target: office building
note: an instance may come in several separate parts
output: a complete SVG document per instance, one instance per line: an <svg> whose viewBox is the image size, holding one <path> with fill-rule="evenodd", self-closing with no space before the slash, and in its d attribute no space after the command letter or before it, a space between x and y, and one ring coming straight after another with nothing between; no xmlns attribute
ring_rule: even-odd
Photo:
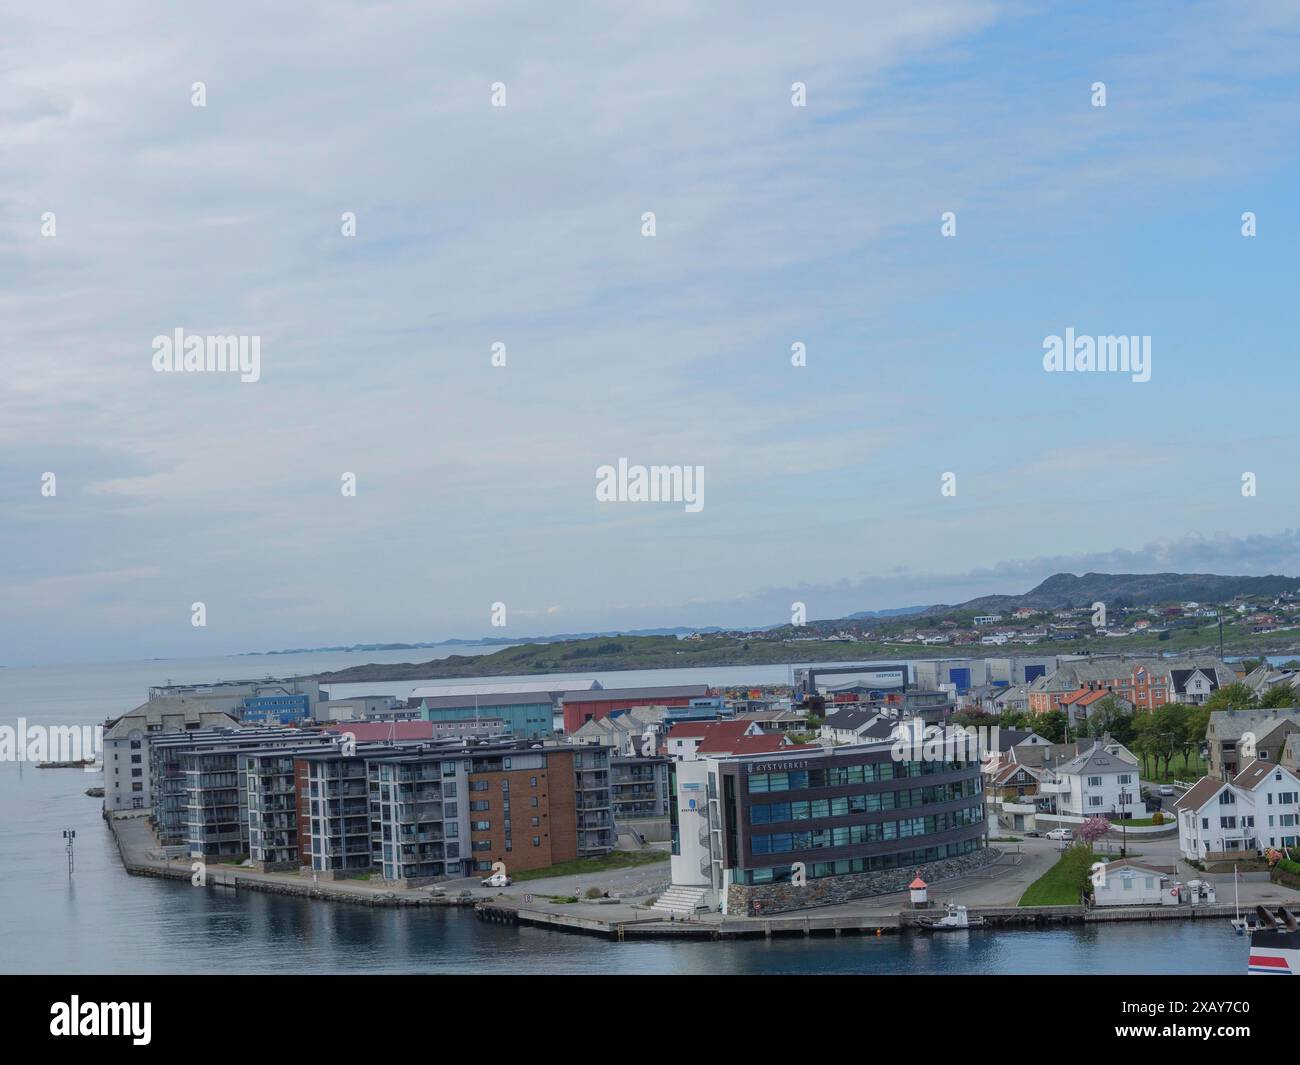
<svg viewBox="0 0 1300 1065"><path fill-rule="evenodd" d="M780 912L901 890L918 871L929 881L958 875L987 861L985 819L980 762L957 754L933 760L900 760L891 741L880 741L845 747L795 747L766 754L697 758L672 764L672 880L674 889L695 890L702 902L735 914Z"/></svg>

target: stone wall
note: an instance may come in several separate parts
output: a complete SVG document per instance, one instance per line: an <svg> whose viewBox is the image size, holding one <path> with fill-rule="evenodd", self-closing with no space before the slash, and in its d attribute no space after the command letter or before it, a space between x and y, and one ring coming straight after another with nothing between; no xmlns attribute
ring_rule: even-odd
<svg viewBox="0 0 1300 1065"><path fill-rule="evenodd" d="M752 886L732 884L727 888L727 913L734 916L754 915L753 902L758 901L764 916L812 907L833 905L878 895L892 894L904 890L917 874L918 866L820 878L810 878L802 888L788 883L756 885ZM921 878L931 883L965 875L996 860L1002 853L992 846L961 855L919 866Z"/></svg>

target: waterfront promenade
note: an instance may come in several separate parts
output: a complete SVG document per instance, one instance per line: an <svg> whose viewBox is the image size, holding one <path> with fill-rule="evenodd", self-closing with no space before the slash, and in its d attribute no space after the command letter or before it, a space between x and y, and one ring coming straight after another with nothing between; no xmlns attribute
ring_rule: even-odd
<svg viewBox="0 0 1300 1065"><path fill-rule="evenodd" d="M843 934L886 935L915 924L907 891L878 896L855 902L759 917L731 916L702 911L688 918L672 918L649 907L654 895L668 886L668 855L661 863L518 882L507 889L484 888L476 878L442 882L430 888L396 891L376 880L315 880L294 872L263 873L237 865L207 864L204 886L265 892L367 906L475 906L481 919L500 923L525 924L619 939L677 937L717 939L788 935ZM1045 839L996 844L998 859L974 873L930 884L931 915L949 901L966 905L973 916L983 916L990 927L1016 927L1058 923L1225 918L1234 914L1232 876L1208 876L1180 863L1175 878L1184 882L1198 878L1215 881L1219 902L1215 907L1086 908L1077 906L1019 908L1017 904L1024 891L1060 858L1060 845ZM192 862L186 858L167 859L144 817L120 817L109 820L125 868L133 875L160 877L193 883ZM1241 908L1248 911L1258 903L1300 908L1300 892L1268 881L1243 880L1239 886ZM1168 867L1176 858L1176 839L1144 839L1138 851L1130 835L1130 855L1142 854L1139 860ZM592 889L611 897L588 900L584 895Z"/></svg>

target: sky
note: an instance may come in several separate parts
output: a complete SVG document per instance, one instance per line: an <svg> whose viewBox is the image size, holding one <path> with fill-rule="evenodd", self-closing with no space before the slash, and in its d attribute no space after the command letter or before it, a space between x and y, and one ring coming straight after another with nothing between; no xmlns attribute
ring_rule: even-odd
<svg viewBox="0 0 1300 1065"><path fill-rule="evenodd" d="M810 618L1024 591L1056 571L1298 573L1296 391L1300 10L1294 3L686 3L310 3L0 5L0 516L0 664L131 659L371 642L787 621L797 600ZM1150 375L1046 371L1044 340L1074 334L1150 337ZM257 336L260 376L155 370L155 336ZM598 469L618 464L703 467L702 506L598 498Z"/></svg>

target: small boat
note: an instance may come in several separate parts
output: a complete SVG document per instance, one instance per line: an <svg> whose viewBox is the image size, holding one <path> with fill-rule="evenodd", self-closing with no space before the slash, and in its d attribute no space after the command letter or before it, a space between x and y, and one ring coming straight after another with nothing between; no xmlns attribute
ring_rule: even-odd
<svg viewBox="0 0 1300 1065"><path fill-rule="evenodd" d="M102 798L105 794L105 789L102 787L91 787L85 790L85 794L90 797L97 797Z"/></svg>
<svg viewBox="0 0 1300 1065"><path fill-rule="evenodd" d="M82 760L64 761L46 761L37 763L37 769L83 768L87 766L91 766L95 764L95 759L80 759Z"/></svg>
<svg viewBox="0 0 1300 1065"><path fill-rule="evenodd" d="M985 919L980 916L970 916L966 906L950 903L945 908L944 916L927 920L923 919L919 926L922 930L936 931L957 930L981 927L985 924Z"/></svg>

